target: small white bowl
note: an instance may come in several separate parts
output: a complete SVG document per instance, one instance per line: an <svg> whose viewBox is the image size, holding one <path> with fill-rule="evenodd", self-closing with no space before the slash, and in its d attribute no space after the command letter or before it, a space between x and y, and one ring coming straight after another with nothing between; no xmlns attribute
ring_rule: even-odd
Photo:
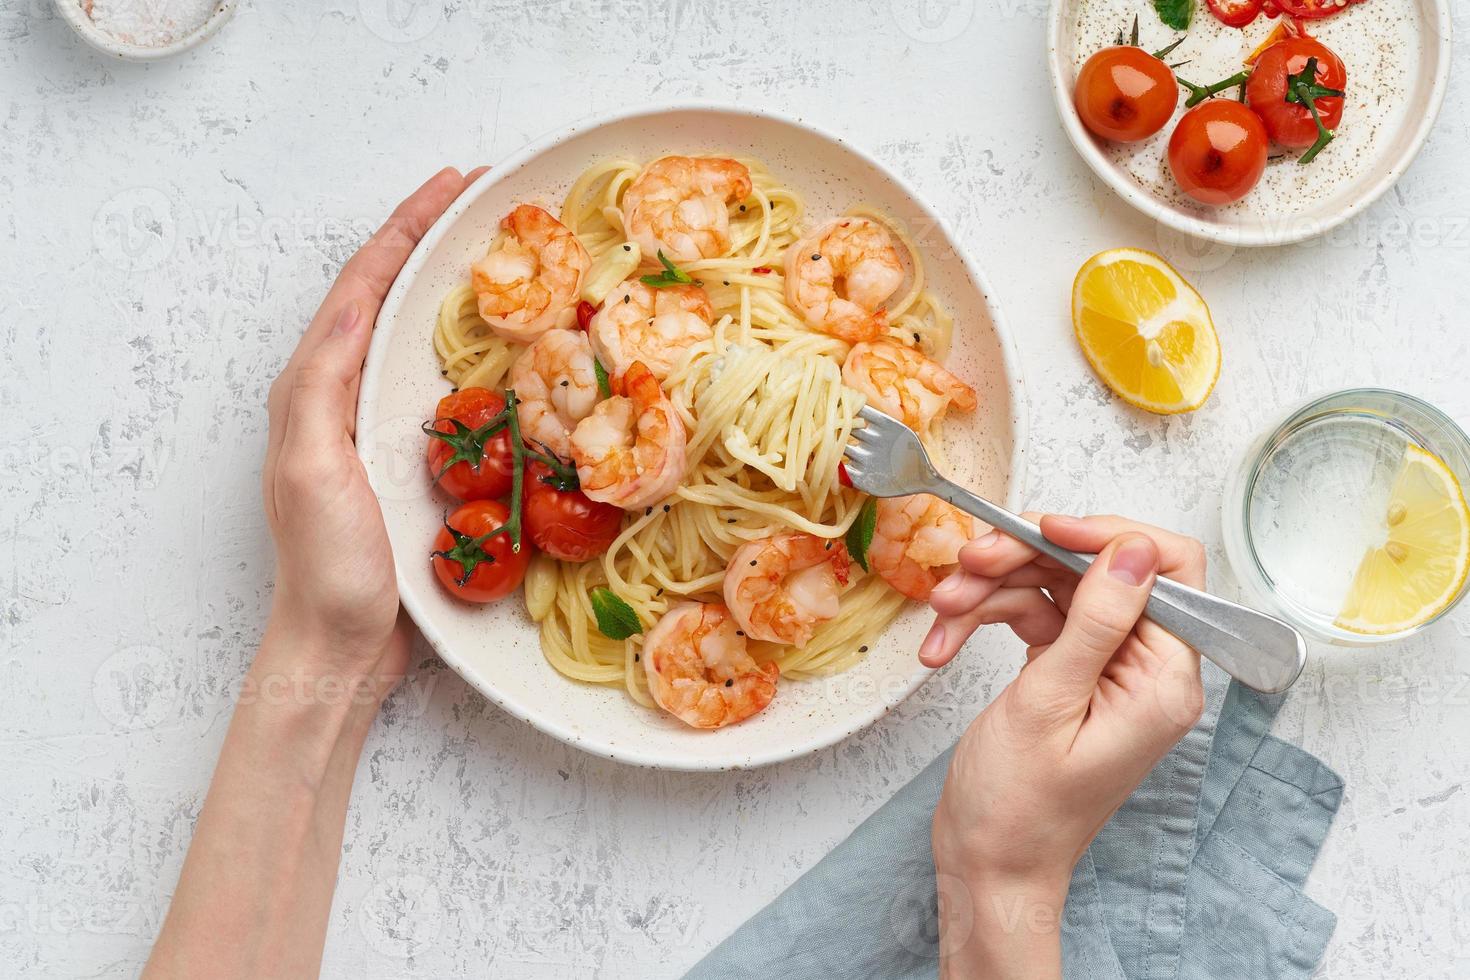
<svg viewBox="0 0 1470 980"><path fill-rule="evenodd" d="M234 15L238 0L220 0L208 18L192 31L165 45L147 46L122 41L99 28L83 10L78 0L55 0L60 15L83 40L98 51L126 60L144 62L164 59L194 48L210 38Z"/></svg>
<svg viewBox="0 0 1470 980"><path fill-rule="evenodd" d="M1272 210L1270 195L1262 193L1266 180L1242 201L1219 209L1195 204L1177 191L1162 159L1174 121L1158 134L1117 153L1083 127L1073 103L1078 11L1083 0L1051 0L1047 27L1048 65L1056 107L1066 134L1084 160L1124 200L1163 225L1188 235L1236 246L1285 245L1321 235L1364 210L1386 192L1410 164L1424 142L1442 104L1448 84L1451 42L1451 20L1448 0L1408 0L1418 37L1419 61L1408 68L1409 84L1403 109L1386 132L1374 134L1368 164L1318 200ZM1133 161L1132 149L1159 157L1161 176L1152 186L1137 173L1152 162L1149 157L1131 171L1124 165ZM1158 33L1157 19L1148 0L1137 0L1129 8ZM1189 33L1215 29L1209 11L1201 1ZM1339 48L1337 40L1329 40L1347 64L1350 99L1354 78L1355 51ZM1363 12L1354 7L1330 20L1308 24L1313 34L1340 18L1345 20ZM1331 146L1312 166L1328 164ZM1352 124L1351 103L1342 131ZM1188 76L1204 85L1214 78ZM1366 37L1363 44L1377 44L1377 38ZM1183 111L1183 90L1176 116ZM1146 29L1144 47L1151 47Z"/></svg>
<svg viewBox="0 0 1470 980"><path fill-rule="evenodd" d="M928 282L954 315L955 331L949 365L980 392L981 410L945 420L951 476L1016 510L1025 469L1026 403L1019 364L991 289L942 219L899 177L855 147L810 125L751 108L692 103L625 111L573 125L501 160L460 196L422 238L395 281L380 311L360 387L356 446L380 500L395 557L401 602L444 661L493 702L550 735L591 753L633 764L675 770L753 768L818 751L873 723L933 675L913 655L933 621L927 607L911 602L860 663L826 680L783 681L774 703L752 719L715 731L696 731L653 709L640 707L621 689L577 683L554 671L540 651L538 627L529 619L520 596L481 607L459 602L444 591L425 557L451 500L430 483L420 422L450 387L441 375L431 336L444 293L465 279L470 262L483 254L502 217L518 202L555 204L585 167L615 155L648 160L670 152L716 152L759 157L808 201L810 221L866 201L914 231L925 260Z"/></svg>

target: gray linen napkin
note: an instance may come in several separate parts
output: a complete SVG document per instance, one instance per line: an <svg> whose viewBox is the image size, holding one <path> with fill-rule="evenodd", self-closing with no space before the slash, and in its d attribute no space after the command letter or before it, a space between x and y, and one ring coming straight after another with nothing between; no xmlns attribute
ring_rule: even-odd
<svg viewBox="0 0 1470 980"><path fill-rule="evenodd" d="M1066 976L1091 980L1297 980L1311 975L1334 929L1335 917L1300 891L1341 800L1343 782L1329 768L1296 747L1265 735L1281 699L1263 697L1227 682L1223 674L1206 663L1207 708L1204 716L1107 825L1074 871L1063 921L1063 959ZM938 757L783 894L734 932L690 971L688 980L789 978L929 980L937 975L937 887L928 831L951 753Z"/></svg>

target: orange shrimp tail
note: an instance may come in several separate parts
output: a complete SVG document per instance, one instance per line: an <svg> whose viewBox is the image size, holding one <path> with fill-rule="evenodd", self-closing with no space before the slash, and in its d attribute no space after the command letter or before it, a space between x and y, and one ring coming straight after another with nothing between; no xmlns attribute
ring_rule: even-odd
<svg viewBox="0 0 1470 980"><path fill-rule="evenodd" d="M624 373L617 379L614 388L614 393L629 398L640 408L657 402L662 396L662 389L657 379L649 368L641 361L634 361Z"/></svg>

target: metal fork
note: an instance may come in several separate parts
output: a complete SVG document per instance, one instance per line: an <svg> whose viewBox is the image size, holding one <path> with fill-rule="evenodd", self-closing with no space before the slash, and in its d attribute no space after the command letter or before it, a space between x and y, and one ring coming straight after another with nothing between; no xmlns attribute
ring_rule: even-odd
<svg viewBox="0 0 1470 980"><path fill-rule="evenodd" d="M1277 618L1159 576L1146 606L1146 616L1247 686L1262 693L1278 693L1290 687L1302 672L1306 656L1305 639L1294 627ZM855 487L873 496L888 497L930 493L1046 554L1080 576L1096 557L1073 552L1048 540L1035 525L944 478L935 469L916 434L899 421L869 406L859 411L865 426L854 431L855 442L846 448L846 471Z"/></svg>

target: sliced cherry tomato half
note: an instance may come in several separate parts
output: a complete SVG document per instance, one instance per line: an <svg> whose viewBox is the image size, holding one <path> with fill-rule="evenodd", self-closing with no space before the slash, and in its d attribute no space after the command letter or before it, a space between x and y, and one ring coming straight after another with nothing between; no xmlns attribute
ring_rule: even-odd
<svg viewBox="0 0 1470 980"><path fill-rule="evenodd" d="M505 505L492 500L476 500L464 504L448 517L436 536L431 561L436 575L444 587L454 596L468 602L487 603L504 597L518 587L524 578L532 550L524 541L519 552L513 551L509 533L489 535L505 525L510 513Z"/></svg>
<svg viewBox="0 0 1470 980"><path fill-rule="evenodd" d="M1229 204L1243 197L1255 186L1265 169L1267 153L1267 134L1260 118L1242 103L1224 98L1208 100L1189 110L1180 120L1169 140L1168 160L1176 181L1184 192L1196 200L1209 205Z"/></svg>
<svg viewBox="0 0 1470 980"><path fill-rule="evenodd" d="M542 551L554 558L577 563L588 561L605 553L621 530L624 511L614 505L590 500L575 485L575 480L563 481L544 463L534 460L526 468L524 480L523 526L531 541Z"/></svg>
<svg viewBox="0 0 1470 980"><path fill-rule="evenodd" d="M1317 140L1318 129L1306 104L1287 100L1288 79L1304 70L1309 59L1316 58L1315 84L1321 88L1342 91L1346 84L1346 72L1342 60L1321 42L1311 37L1290 37L1266 48L1257 59L1246 87L1247 104L1261 119L1270 138L1280 146L1303 149ZM1342 121L1344 105L1343 96L1321 95L1313 100L1323 125L1331 131Z"/></svg>
<svg viewBox="0 0 1470 980"><path fill-rule="evenodd" d="M1074 104L1084 126L1097 137L1120 142L1132 142L1144 139L1158 132L1172 116L1179 98L1179 88L1172 71L1162 60L1135 46L1120 45L1102 49L1088 58L1078 74L1074 94Z"/></svg>
<svg viewBox="0 0 1470 980"><path fill-rule="evenodd" d="M435 419L427 428L444 435L430 435L427 456L430 473L447 492L462 500L492 499L505 496L511 490L514 467L508 430L504 428L491 436L485 430L505 408L504 396L484 388L470 387L446 396L438 403Z"/></svg>
<svg viewBox="0 0 1470 980"><path fill-rule="evenodd" d="M1207 0L1207 6L1216 19L1230 27L1243 28L1253 22L1262 11L1263 4L1262 0Z"/></svg>
<svg viewBox="0 0 1470 980"><path fill-rule="evenodd" d="M1322 19L1338 13L1345 9L1347 5L1340 5L1334 0L1273 0L1284 14L1302 20ZM1360 0L1350 0L1350 2L1360 2Z"/></svg>

